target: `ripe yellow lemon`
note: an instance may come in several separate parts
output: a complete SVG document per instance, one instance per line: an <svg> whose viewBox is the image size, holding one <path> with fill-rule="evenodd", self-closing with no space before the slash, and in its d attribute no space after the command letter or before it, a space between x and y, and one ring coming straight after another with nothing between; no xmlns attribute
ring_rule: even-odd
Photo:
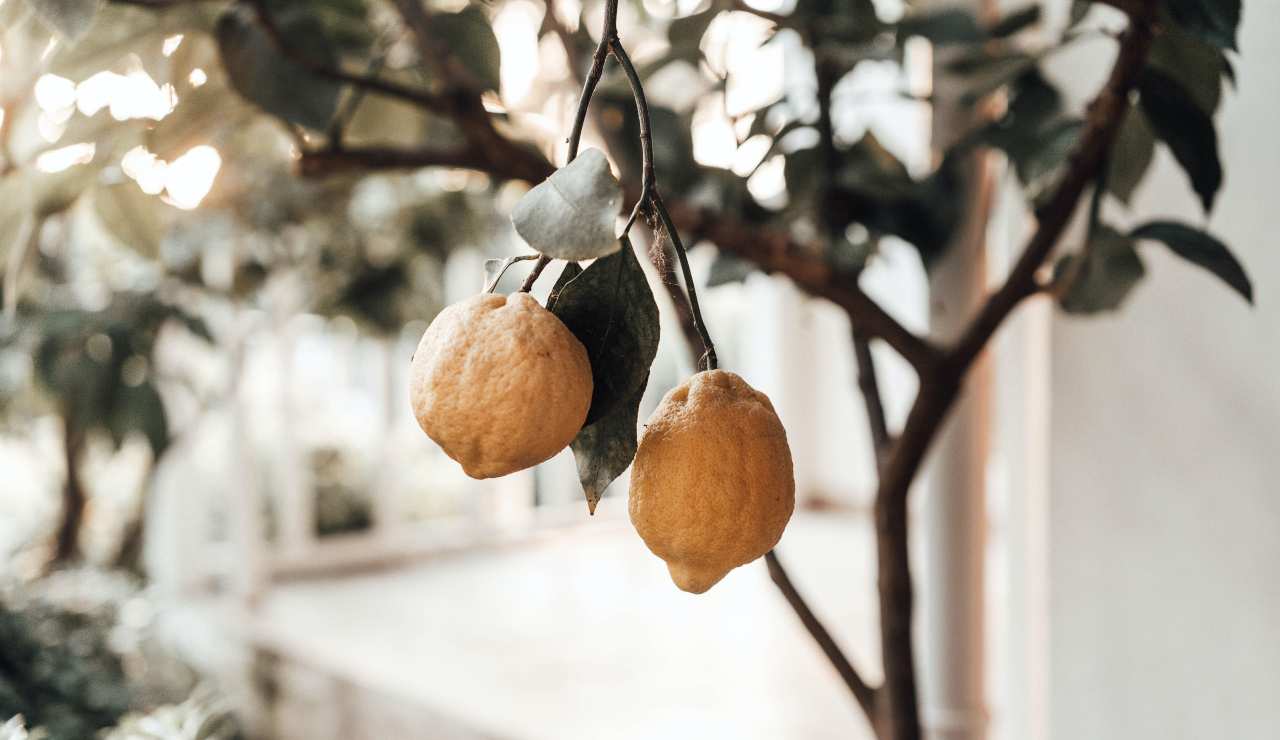
<svg viewBox="0 0 1280 740"><path fill-rule="evenodd" d="M629 507L631 520L649 549L666 562L672 579L680 589L700 594L721 580L730 570L762 556L778 542L794 508L793 464L786 433L768 398L731 371L714 370L698 374L666 395L642 431L631 475Z"/></svg>
<svg viewBox="0 0 1280 740"><path fill-rule="evenodd" d="M483 479L505 475L545 461L566 447L582 427L592 398L593 384L587 350L561 321L526 292L507 295L481 294L447 307L430 323L413 357L410 376L410 400L419 425L470 477Z"/></svg>

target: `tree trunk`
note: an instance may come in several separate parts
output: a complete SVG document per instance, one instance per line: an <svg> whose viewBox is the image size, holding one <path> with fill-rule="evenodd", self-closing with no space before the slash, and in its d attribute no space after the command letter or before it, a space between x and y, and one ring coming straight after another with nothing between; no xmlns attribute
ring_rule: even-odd
<svg viewBox="0 0 1280 740"><path fill-rule="evenodd" d="M83 451L83 434L75 428L68 413L62 417L64 435L63 446L66 475L63 490L63 503L62 520L55 539L55 547L51 565L56 566L64 565L77 559L80 554L79 539L87 498L79 473L78 466Z"/></svg>

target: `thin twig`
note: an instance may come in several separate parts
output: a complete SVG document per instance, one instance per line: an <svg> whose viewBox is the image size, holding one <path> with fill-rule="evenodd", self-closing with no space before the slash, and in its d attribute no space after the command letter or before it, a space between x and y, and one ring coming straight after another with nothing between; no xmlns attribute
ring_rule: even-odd
<svg viewBox="0 0 1280 740"><path fill-rule="evenodd" d="M688 260L686 250L658 191L655 187L651 193L649 201L662 226L662 230L671 242L680 264L691 308L693 320L703 343L704 351L699 363L702 370L713 370L718 368L718 361L714 345L701 313L694 281Z"/></svg>
<svg viewBox="0 0 1280 740"><path fill-rule="evenodd" d="M852 335L858 378L858 385L864 401L873 447L876 464L878 469L882 467L890 450L893 441L888 428L876 370L868 338L855 330Z"/></svg>
<svg viewBox="0 0 1280 740"><path fill-rule="evenodd" d="M572 161L577 155L590 103L596 87L602 76L605 62L609 54L611 43L617 38L617 28L618 0L607 0L606 5L601 38L594 52L591 68L584 81L568 143L567 161ZM566 54L570 53L567 42L565 42Z"/></svg>
<svg viewBox="0 0 1280 740"><path fill-rule="evenodd" d="M869 720L875 725L876 689L867 684L799 593L774 551L770 550L764 557L771 578L800 620L853 694Z"/></svg>
<svg viewBox="0 0 1280 740"><path fill-rule="evenodd" d="M568 141L568 151L566 157L566 164L573 161L578 154L583 130L591 101L596 87L602 76L605 62L609 54L610 47L617 34L616 27L618 8L618 0L607 0L601 39L594 52L592 67L585 79L579 99L574 121ZM529 292L551 259L541 254L519 292ZM635 217L634 212L623 234L625 235ZM554 7L548 6L547 13L554 12Z"/></svg>
<svg viewBox="0 0 1280 740"><path fill-rule="evenodd" d="M551 260L547 255L537 255L537 261L524 281L518 291L526 293L530 291Z"/></svg>
<svg viewBox="0 0 1280 740"><path fill-rule="evenodd" d="M539 255L525 254L523 255L514 255L503 259L494 276L484 287L482 293L491 293L495 290L505 273L514 263L539 258Z"/></svg>
<svg viewBox="0 0 1280 740"><path fill-rule="evenodd" d="M648 200L655 187L655 177L652 139L651 120L646 96L638 73L620 41L615 37L610 46L611 53L618 62L628 80L634 99L638 117L642 167L640 196L637 200L636 212L640 211L640 204ZM635 213L631 218L634 222Z"/></svg>

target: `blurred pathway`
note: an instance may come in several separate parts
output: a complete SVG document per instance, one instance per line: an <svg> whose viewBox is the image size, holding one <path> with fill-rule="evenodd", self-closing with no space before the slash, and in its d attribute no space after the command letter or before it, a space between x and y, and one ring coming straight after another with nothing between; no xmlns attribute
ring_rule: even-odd
<svg viewBox="0 0 1280 740"><path fill-rule="evenodd" d="M588 532L520 548L439 558L398 569L277 585L263 604L254 627L258 642L278 658L276 673L284 677L275 722L310 740L405 737L523 740L626 740L732 738L739 740L858 740L871 736L855 704L768 579L762 562L738 569L707 594L695 597L678 591L626 522L625 515ZM868 519L854 514L801 514L794 520L778 550L796 582L855 662L876 680L873 553Z"/></svg>

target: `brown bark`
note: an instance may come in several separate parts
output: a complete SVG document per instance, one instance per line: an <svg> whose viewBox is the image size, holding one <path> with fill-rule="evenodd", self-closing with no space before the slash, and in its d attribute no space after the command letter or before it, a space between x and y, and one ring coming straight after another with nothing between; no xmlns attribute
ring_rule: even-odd
<svg viewBox="0 0 1280 740"><path fill-rule="evenodd" d="M63 490L63 501L62 518L56 535L51 565L58 566L67 564L77 559L80 555L79 540L87 498L79 472L79 465L83 449L83 433L72 423L71 416L69 413L63 415L63 447L66 475Z"/></svg>

